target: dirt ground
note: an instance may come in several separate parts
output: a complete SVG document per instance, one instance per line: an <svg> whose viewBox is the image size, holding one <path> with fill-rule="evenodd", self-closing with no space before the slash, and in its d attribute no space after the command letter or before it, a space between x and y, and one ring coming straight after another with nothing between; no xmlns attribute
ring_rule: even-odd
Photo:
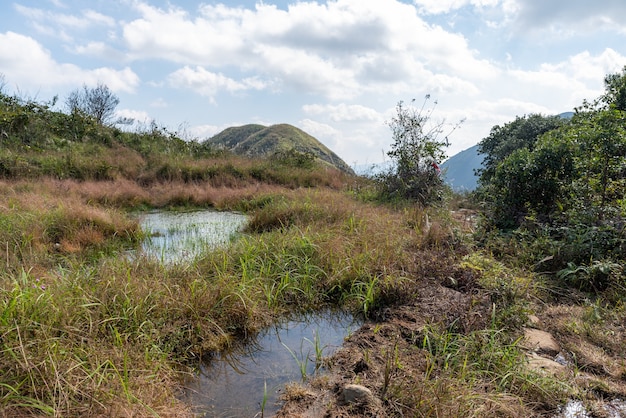
<svg viewBox="0 0 626 418"><path fill-rule="evenodd" d="M366 322L359 330L347 338L343 346L328 360L327 373L310 381L307 386L293 385L287 388L284 397L286 401L277 416L282 417L332 417L365 416L379 417L403 415L402 407L383 401L386 394L396 382L409 380L426 372L427 364L424 354L415 346L421 338L425 326L434 323L451 324L455 322L465 329L482 328L489 316L489 304L487 299L478 300L475 295L465 294L442 286L435 282L424 283L415 302L409 305L388 309L375 320ZM344 398L343 390L347 384L357 384L369 389L372 395L352 403L347 403Z"/></svg>
<svg viewBox="0 0 626 418"><path fill-rule="evenodd" d="M612 354L580 335L566 329L577 316L565 306L546 306L539 308L543 320L533 315L527 329L546 329L533 333L519 344L528 350L528 367L571 386L578 399L583 400L587 415L565 414L563 400L558 404L528 393L523 397L490 394L491 386L466 388L458 385L461 379L453 379L441 373L442 359L434 366L423 348L424 328L432 324L454 327L464 333L485 328L490 320L491 303L488 297L476 291L463 292L446 287L434 280L423 282L413 303L388 309L347 338L343 346L327 361L327 373L310 379L306 384L291 384L283 393L284 404L276 417L419 417L423 416L450 417L626 417L626 369L623 353L617 346L624 343L623 327L612 331L617 340L616 349ZM580 370L581 361L588 365L585 370ZM541 341L543 334L548 341Z"/></svg>

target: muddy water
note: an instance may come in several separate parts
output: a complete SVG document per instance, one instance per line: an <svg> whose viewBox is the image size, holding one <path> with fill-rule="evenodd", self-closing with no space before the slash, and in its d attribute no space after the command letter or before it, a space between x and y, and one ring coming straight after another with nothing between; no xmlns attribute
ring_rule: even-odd
<svg viewBox="0 0 626 418"><path fill-rule="evenodd" d="M252 343L234 353L215 359L201 368L196 378L187 383L186 400L196 406L195 411L200 417L248 417L261 416L261 410L266 417L273 415L280 407L280 393L288 382L301 382L304 375L311 376L317 373L323 373L323 368L316 370L316 359L320 351L323 356L328 356L341 346L343 339L362 325L347 315L323 313L314 315L285 323L266 330Z"/></svg>
<svg viewBox="0 0 626 418"><path fill-rule="evenodd" d="M243 214L231 212L204 211L186 212L167 212L162 211L142 214L140 218L140 224L143 230L147 232L149 236L142 245L143 252L150 257L155 257L166 263L191 261L196 256L204 251L227 243L246 223L247 217Z"/></svg>

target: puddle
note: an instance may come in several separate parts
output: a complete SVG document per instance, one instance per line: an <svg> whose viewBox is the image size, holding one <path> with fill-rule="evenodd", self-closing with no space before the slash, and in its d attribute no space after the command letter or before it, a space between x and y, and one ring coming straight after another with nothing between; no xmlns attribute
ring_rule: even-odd
<svg viewBox="0 0 626 418"><path fill-rule="evenodd" d="M583 403L577 400L570 400L562 409L556 418L589 418L597 415L593 415L588 412ZM626 418L626 401L616 399L606 402L601 406L603 414L602 416L606 416L608 418Z"/></svg>
<svg viewBox="0 0 626 418"><path fill-rule="evenodd" d="M341 345L345 337L359 328L361 324L349 315L325 313L311 316L272 327L259 335L256 341L238 352L213 359L209 364L202 366L197 377L188 383L184 400L195 406L194 411L199 417L248 417L261 416L262 404L265 398L264 416L272 416L280 407L279 400L280 392L288 382L301 382L303 373L310 377L316 373L316 360L319 350L325 358L334 353ZM317 373L323 373L323 369L318 369Z"/></svg>
<svg viewBox="0 0 626 418"><path fill-rule="evenodd" d="M588 418L591 416L587 412L582 402L575 400L570 400L565 406L559 417L568 418Z"/></svg>
<svg viewBox="0 0 626 418"><path fill-rule="evenodd" d="M201 367L196 377L188 380L182 399L192 405L198 417L248 417L261 416L261 411L267 416L271 416L280 408L279 401L280 392L287 383L303 381L303 376L310 376L324 371L316 363L316 359L329 356L341 346L345 337L360 327L361 323L349 315L325 312L311 315L274 326L265 330L251 343L231 353L220 355ZM227 244L248 221L245 215L231 212L199 211L195 212L154 212L142 214L140 220L141 227L149 236L142 245L142 251L147 256L156 258L165 263L189 261L209 248Z"/></svg>
<svg viewBox="0 0 626 418"><path fill-rule="evenodd" d="M165 263L191 261L195 257L210 248L227 244L232 238L245 224L248 218L243 214L231 212L205 211L196 211L192 212L150 212L141 215L140 222L141 228L148 233L148 237L141 246L145 255L156 258Z"/></svg>

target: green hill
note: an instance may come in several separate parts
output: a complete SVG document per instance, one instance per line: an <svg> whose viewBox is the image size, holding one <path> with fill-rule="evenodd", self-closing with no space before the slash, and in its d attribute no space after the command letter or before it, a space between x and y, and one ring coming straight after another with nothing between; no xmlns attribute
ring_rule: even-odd
<svg viewBox="0 0 626 418"><path fill-rule="evenodd" d="M339 157L318 140L300 129L288 124L278 124L267 127L255 124L249 124L238 127L230 127L210 138L205 143L213 147L220 147L228 150L236 154L254 158L258 157L263 158L270 157L279 153L294 151L305 154L311 154L319 161L348 173L353 173L352 169Z"/></svg>

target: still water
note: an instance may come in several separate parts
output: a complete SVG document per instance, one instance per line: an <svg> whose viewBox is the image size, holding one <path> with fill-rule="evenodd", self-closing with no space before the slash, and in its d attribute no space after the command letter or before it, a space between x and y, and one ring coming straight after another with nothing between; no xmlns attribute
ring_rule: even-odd
<svg viewBox="0 0 626 418"><path fill-rule="evenodd" d="M147 232L148 236L142 246L143 252L149 257L154 257L165 263L192 261L194 257L208 250L228 243L243 227L247 221L247 215L233 212L201 211L189 212L170 212L160 211L142 214L140 218L140 224L143 230Z"/></svg>
<svg viewBox="0 0 626 418"><path fill-rule="evenodd" d="M340 347L345 337L362 325L349 315L332 313L318 313L313 315L277 325L262 332L254 342L234 352L214 359L200 369L196 378L187 383L185 400L195 406L194 411L201 417L248 417L261 416L262 409L265 416L272 416L280 407L280 393L288 382L301 382L303 378L312 376L316 373L323 373L323 367L318 369L316 363L320 356L329 356Z"/></svg>
<svg viewBox="0 0 626 418"><path fill-rule="evenodd" d="M199 417L248 417L273 415L280 407L280 393L288 382L298 382L307 377L323 371L318 361L322 357L331 355L340 347L345 337L362 325L350 315L338 313L320 312L276 325L261 332L255 340L229 353L219 355L200 367L196 376L187 382L183 399L192 405ZM143 214L140 218L141 227L149 236L141 247L146 256L155 257L164 263L176 263L192 261L194 257L207 250L228 244L244 226L247 220L246 215L230 212L198 211L194 212L152 212Z"/></svg>

